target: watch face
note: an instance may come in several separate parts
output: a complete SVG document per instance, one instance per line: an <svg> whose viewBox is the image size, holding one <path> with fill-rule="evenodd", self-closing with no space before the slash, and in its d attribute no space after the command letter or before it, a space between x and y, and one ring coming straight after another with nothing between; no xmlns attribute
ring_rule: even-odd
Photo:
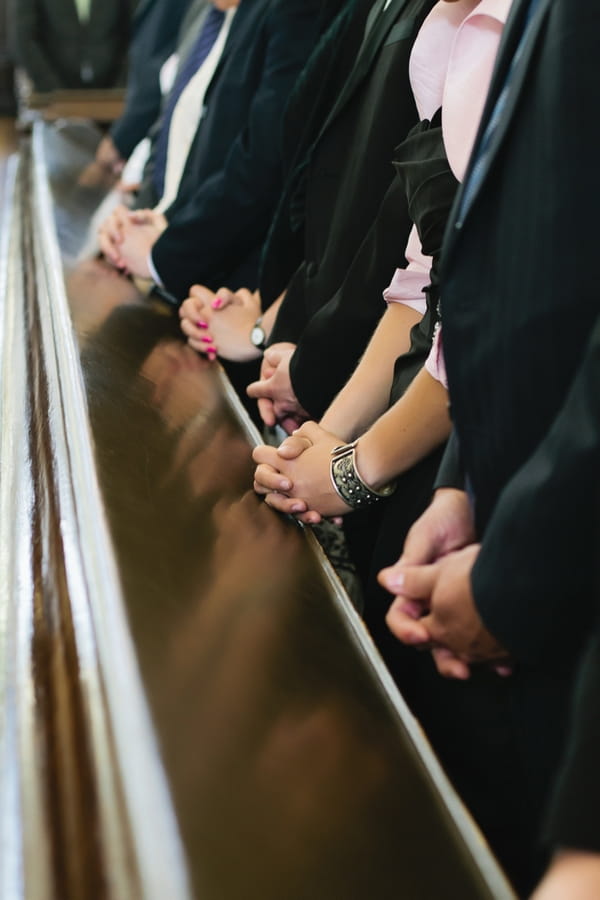
<svg viewBox="0 0 600 900"><path fill-rule="evenodd" d="M253 345L260 348L264 347L266 336L264 330L259 325L255 325L252 330L251 335L251 341Z"/></svg>

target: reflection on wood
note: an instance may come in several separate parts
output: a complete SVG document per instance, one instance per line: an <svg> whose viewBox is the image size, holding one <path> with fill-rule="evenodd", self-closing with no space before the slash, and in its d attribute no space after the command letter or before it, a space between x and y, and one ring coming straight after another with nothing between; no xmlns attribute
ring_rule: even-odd
<svg viewBox="0 0 600 900"><path fill-rule="evenodd" d="M17 149L17 139L14 122L14 119L8 118L0 118L0 208L5 202L4 192L7 184L7 167L9 158Z"/></svg>
<svg viewBox="0 0 600 900"><path fill-rule="evenodd" d="M88 119L92 121L105 123L116 120L121 114L124 108L125 89L114 88L98 90L93 89L85 90L59 90L46 93L32 93L28 101L29 109L39 111L47 121L54 121L58 119Z"/></svg>
<svg viewBox="0 0 600 900"><path fill-rule="evenodd" d="M30 311L32 394L38 420L32 442L46 492L39 494L48 530L40 549L45 607L60 606L53 630L36 623L36 638L53 664L42 671L54 743L46 771L47 809L54 826L49 896L229 900L306 900L459 897L463 900L512 898L511 891L388 677L344 592L298 526L270 511L252 492L249 428L228 401L221 371L185 346L172 310L139 294L134 285L92 256L79 262L89 216L103 190L78 179L90 160L97 133L36 126L32 230L36 280ZM45 180L47 167L65 268L67 307Z"/></svg>

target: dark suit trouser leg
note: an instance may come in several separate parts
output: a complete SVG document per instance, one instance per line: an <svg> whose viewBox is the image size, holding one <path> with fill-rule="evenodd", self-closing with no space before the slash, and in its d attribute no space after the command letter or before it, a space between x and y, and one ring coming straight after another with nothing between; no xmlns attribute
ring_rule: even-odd
<svg viewBox="0 0 600 900"><path fill-rule="evenodd" d="M507 680L485 670L476 671L468 682L451 682L439 676L430 656L400 645L384 622L392 597L376 583L377 571L398 559L407 529L427 506L438 460L432 457L405 477L393 499L377 508L381 516L377 538L371 552L371 572L365 583L365 621L384 659L409 706L419 720L451 781L481 828L493 850L521 895L526 897L541 874L548 859L538 840L540 823L559 756L565 724L568 678L562 673L520 671ZM370 523L367 518L352 534L353 541L367 540Z"/></svg>

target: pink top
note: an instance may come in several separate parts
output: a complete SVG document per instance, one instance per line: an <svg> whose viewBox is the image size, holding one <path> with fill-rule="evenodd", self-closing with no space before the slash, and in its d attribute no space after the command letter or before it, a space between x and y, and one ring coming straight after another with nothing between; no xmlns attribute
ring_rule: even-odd
<svg viewBox="0 0 600 900"><path fill-rule="evenodd" d="M478 127L486 97L501 34L512 0L458 0L451 2L440 0L425 20L415 41L410 60L410 80L420 118L431 119L437 110L442 106L442 127L445 147L451 169L459 182L464 175ZM424 313L426 306L424 290L428 283L431 258L422 253L417 230L412 227L405 253L408 264L405 268L397 269L384 295L386 301L403 303ZM438 328L426 367L432 376L446 385L445 371Z"/></svg>

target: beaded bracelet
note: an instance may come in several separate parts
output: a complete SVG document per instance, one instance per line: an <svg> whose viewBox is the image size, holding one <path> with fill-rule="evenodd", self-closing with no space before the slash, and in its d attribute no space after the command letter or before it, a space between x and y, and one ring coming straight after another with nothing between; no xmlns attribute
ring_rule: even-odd
<svg viewBox="0 0 600 900"><path fill-rule="evenodd" d="M355 509L373 504L391 495L396 490L396 483L392 482L379 491L372 490L361 478L356 466L355 454L358 440L351 443L338 446L332 449L331 456L330 474L333 487L344 502L349 506Z"/></svg>

